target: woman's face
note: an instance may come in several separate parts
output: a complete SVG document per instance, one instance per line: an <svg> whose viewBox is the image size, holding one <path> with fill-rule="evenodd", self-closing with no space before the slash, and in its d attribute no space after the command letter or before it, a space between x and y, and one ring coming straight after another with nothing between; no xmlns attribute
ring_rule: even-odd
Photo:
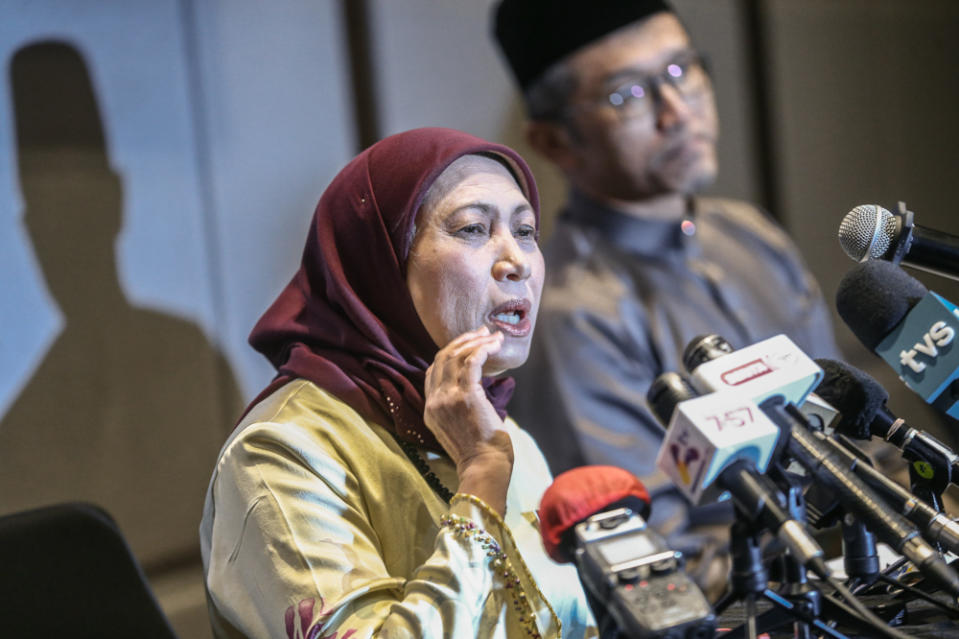
<svg viewBox="0 0 959 639"><path fill-rule="evenodd" d="M526 360L539 303L544 275L544 261L537 242L536 219L530 204L509 171L498 161L484 156L468 155L456 160L441 174L429 189L415 221L415 234L407 264L407 282L417 313L435 343L441 348L459 335L484 326L504 334L502 349L488 359L483 369L484 376L495 375L520 365Z"/></svg>

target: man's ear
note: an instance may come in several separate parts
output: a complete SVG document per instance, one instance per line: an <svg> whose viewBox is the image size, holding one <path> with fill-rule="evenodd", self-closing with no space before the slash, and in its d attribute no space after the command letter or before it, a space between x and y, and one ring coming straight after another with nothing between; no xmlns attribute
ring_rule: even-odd
<svg viewBox="0 0 959 639"><path fill-rule="evenodd" d="M573 141L567 126L560 122L544 120L528 120L525 126L525 136L528 144L538 153L554 164L564 172L570 171L574 166L577 160L573 145Z"/></svg>

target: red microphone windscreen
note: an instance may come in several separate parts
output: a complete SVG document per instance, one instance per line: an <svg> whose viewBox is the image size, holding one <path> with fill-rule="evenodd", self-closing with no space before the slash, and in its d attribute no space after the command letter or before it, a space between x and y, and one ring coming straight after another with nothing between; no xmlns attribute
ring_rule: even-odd
<svg viewBox="0 0 959 639"><path fill-rule="evenodd" d="M629 497L637 498L646 504L647 512L639 513L643 517L647 516L650 500L647 490L638 478L628 471L619 467L594 465L578 467L558 475L544 493L540 503L539 512L541 535L544 546L549 556L557 562L564 563L572 560L562 545L563 535L576 524L593 515L603 511L609 505Z"/></svg>

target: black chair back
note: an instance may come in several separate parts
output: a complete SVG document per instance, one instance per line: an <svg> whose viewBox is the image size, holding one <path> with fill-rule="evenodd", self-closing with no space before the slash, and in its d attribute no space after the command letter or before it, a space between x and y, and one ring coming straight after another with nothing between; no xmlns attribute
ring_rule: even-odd
<svg viewBox="0 0 959 639"><path fill-rule="evenodd" d="M70 637L74 639L178 639L158 604L138 563L113 519L100 507L83 503L66 503L8 515L0 517L0 637Z"/></svg>

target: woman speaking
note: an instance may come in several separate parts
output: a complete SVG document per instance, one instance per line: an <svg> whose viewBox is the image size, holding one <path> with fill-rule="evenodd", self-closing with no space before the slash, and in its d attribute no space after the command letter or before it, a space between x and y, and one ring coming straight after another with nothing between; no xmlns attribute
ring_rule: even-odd
<svg viewBox="0 0 959 639"><path fill-rule="evenodd" d="M201 526L201 543L213 628L218 637L278 637L288 639L571 637L593 636L593 623L574 568L553 563L542 550L536 513L540 496L552 480L537 446L504 412L513 381L500 375L526 361L545 271L538 243L538 197L530 169L515 151L451 129L427 128L387 137L360 154L334 178L317 205L298 272L254 328L249 341L277 367L277 376L248 409L221 452L209 488Z"/></svg>

